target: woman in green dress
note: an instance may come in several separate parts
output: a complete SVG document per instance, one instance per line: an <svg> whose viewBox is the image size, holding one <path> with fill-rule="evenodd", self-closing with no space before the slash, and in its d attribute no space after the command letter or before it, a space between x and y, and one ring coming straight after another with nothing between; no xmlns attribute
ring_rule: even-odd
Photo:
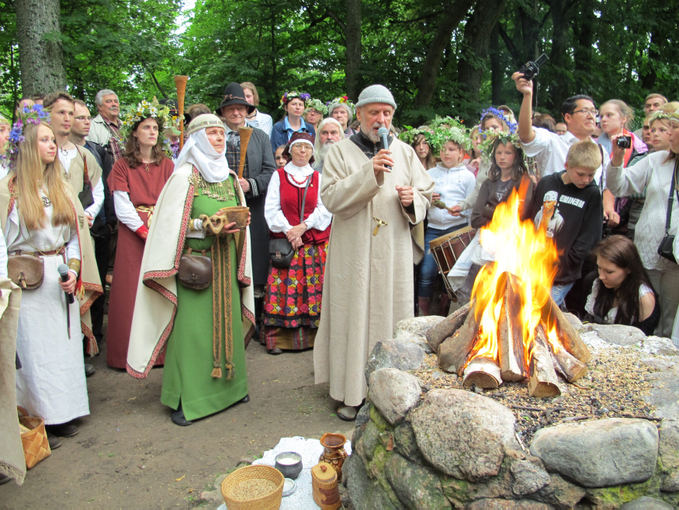
<svg viewBox="0 0 679 510"><path fill-rule="evenodd" d="M245 364L244 337L254 323L248 229L238 229L234 222L226 223L223 208L245 204L244 196L224 157L225 139L223 123L213 114L203 114L193 119L187 129L188 139L177 160L175 169L158 200L143 257L127 360L129 374L141 378L148 374L158 353L167 345L160 402L172 409L171 420L178 425L190 425L192 420L213 414L248 398L247 376Z"/></svg>

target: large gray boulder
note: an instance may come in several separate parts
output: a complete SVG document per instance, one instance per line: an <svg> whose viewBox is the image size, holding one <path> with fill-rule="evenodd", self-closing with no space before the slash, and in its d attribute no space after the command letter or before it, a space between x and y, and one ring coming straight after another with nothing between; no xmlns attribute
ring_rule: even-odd
<svg viewBox="0 0 679 510"><path fill-rule="evenodd" d="M355 510L372 510L377 509L392 510L396 510L401 507L394 504L378 482L370 478L361 459L358 455L351 455L346 460L343 466L342 472L347 484L348 494L351 504Z"/></svg>
<svg viewBox="0 0 679 510"><path fill-rule="evenodd" d="M385 465L385 474L394 491L405 508L416 510L421 509L441 509L450 508L450 504L443 493L437 473L429 468L410 462L398 454L392 453Z"/></svg>
<svg viewBox="0 0 679 510"><path fill-rule="evenodd" d="M672 420L663 420L662 424L659 431L659 453L661 457L661 462L664 472L662 475L661 489L666 492L679 492L679 422Z"/></svg>
<svg viewBox="0 0 679 510"><path fill-rule="evenodd" d="M367 361L365 372L366 382L369 383L370 375L376 370L382 368L396 368L400 370L414 370L420 367L424 359L425 352L422 346L402 339L392 339L378 342L374 347Z"/></svg>
<svg viewBox="0 0 679 510"><path fill-rule="evenodd" d="M411 412L409 418L419 447L423 455L431 464L450 476L471 481L475 481L497 475L507 451L520 449L515 436L515 417L509 409L489 398L462 390L443 390L437 389L428 392L420 406Z"/></svg>
<svg viewBox="0 0 679 510"><path fill-rule="evenodd" d="M419 401L421 392L419 380L413 375L394 368L381 368L370 374L368 398L377 408L385 419L392 425L398 424Z"/></svg>
<svg viewBox="0 0 679 510"><path fill-rule="evenodd" d="M511 466L510 470L513 477L512 491L515 495L520 497L531 494L536 492L550 483L550 476L540 464L540 461L536 459L536 461L532 462L528 460L517 460Z"/></svg>
<svg viewBox="0 0 679 510"><path fill-rule="evenodd" d="M655 425L646 420L636 419L612 418L574 424L561 424L539 430L533 440L530 447L531 454L540 458L548 470L557 472L586 487L600 487L645 481L653 475L658 453L658 433Z"/></svg>

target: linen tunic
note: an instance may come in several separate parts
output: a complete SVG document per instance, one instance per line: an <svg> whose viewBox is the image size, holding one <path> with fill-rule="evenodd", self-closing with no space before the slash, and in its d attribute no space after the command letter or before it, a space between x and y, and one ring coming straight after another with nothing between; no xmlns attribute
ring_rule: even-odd
<svg viewBox="0 0 679 510"><path fill-rule="evenodd" d="M414 315L413 253L410 226L424 220L435 184L424 169L412 147L395 139L389 148L395 161L393 169L376 178L371 161L352 139L343 139L331 148L325 160L322 178L321 197L327 209L333 214L322 298L323 308L314 348L315 383L330 382L330 397L352 406L360 405L366 394L364 368L370 352L378 340L391 338L397 321ZM408 209L402 206L395 188L398 184L414 188L414 203ZM376 229L376 217L388 223Z"/></svg>
<svg viewBox="0 0 679 510"><path fill-rule="evenodd" d="M65 295L59 284L58 265L72 258L80 259L80 250L76 228L65 225L52 226L51 221L53 209L51 204L45 207L47 217L46 226L37 230L28 230L20 219L16 205L10 212L4 230L8 252L50 252L66 246L65 254L43 256L44 276L42 285L35 290L23 290L17 333L17 353L23 367L16 372L17 404L26 408L30 414L43 417L46 424L61 424L89 414L88 394L85 380L82 335L78 300L67 306Z"/></svg>
<svg viewBox="0 0 679 510"><path fill-rule="evenodd" d="M118 230L118 237L110 296L106 339L107 347L107 363L110 367L125 369L127 353L136 290L145 242L121 221ZM110 192L121 191L128 193L131 203L135 208L154 206L166 182L173 171L173 165L170 159L164 158L160 165L150 164L147 171L144 164L131 169L125 159L121 158L115 163L108 180ZM148 228L150 221L149 212L137 210L140 219ZM158 364L162 364L161 358Z"/></svg>

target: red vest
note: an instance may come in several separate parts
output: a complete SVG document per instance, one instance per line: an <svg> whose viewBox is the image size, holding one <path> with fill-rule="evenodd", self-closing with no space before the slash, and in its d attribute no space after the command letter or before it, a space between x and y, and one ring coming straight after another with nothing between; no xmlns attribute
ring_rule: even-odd
<svg viewBox="0 0 679 510"><path fill-rule="evenodd" d="M291 176L280 167L277 171L279 175L280 185L280 203L282 212L290 224L294 226L300 223L300 211L304 194L305 188L296 186L292 181ZM303 219L306 219L316 208L320 191L319 186L320 174L314 171L309 177L311 179L306 196L305 202ZM321 244L325 242L329 239L330 231L330 226L322 231L312 228L303 233L302 240L304 244ZM284 233L275 233L271 232L271 237L280 238L285 237Z"/></svg>

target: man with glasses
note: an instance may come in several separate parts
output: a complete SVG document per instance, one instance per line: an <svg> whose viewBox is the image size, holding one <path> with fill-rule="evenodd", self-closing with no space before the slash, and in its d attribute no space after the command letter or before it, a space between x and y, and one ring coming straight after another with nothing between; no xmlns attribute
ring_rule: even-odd
<svg viewBox="0 0 679 510"><path fill-rule="evenodd" d="M569 147L577 141L590 139L596 130L598 113L593 99L586 95L577 95L569 97L562 105L561 112L568 131L564 134L560 135L541 128L532 127L532 116L533 84L531 80L526 80L521 73L515 72L512 77L516 84L516 88L523 96L518 121L518 133L525 155L535 157L541 177L563 170L566 157ZM605 185L601 166L595 173L594 180L602 191ZM605 149L601 148L602 161L608 161L608 155Z"/></svg>
<svg viewBox="0 0 679 510"><path fill-rule="evenodd" d="M102 168L103 176L101 180L103 186L104 196L103 206L96 217L90 229L90 233L94 242L96 260L101 280L105 290L105 279L110 257L110 244L111 234L117 221L114 210L111 196L107 183L107 179L113 164L113 155L102 146L86 138L90 132L92 117L86 104L82 100L74 99L74 114L73 123L69 139L77 146L89 150ZM103 339L103 326L104 306L106 298L104 293L91 305L92 328L95 336L100 343ZM90 375L94 373L94 367L86 362L86 374Z"/></svg>

